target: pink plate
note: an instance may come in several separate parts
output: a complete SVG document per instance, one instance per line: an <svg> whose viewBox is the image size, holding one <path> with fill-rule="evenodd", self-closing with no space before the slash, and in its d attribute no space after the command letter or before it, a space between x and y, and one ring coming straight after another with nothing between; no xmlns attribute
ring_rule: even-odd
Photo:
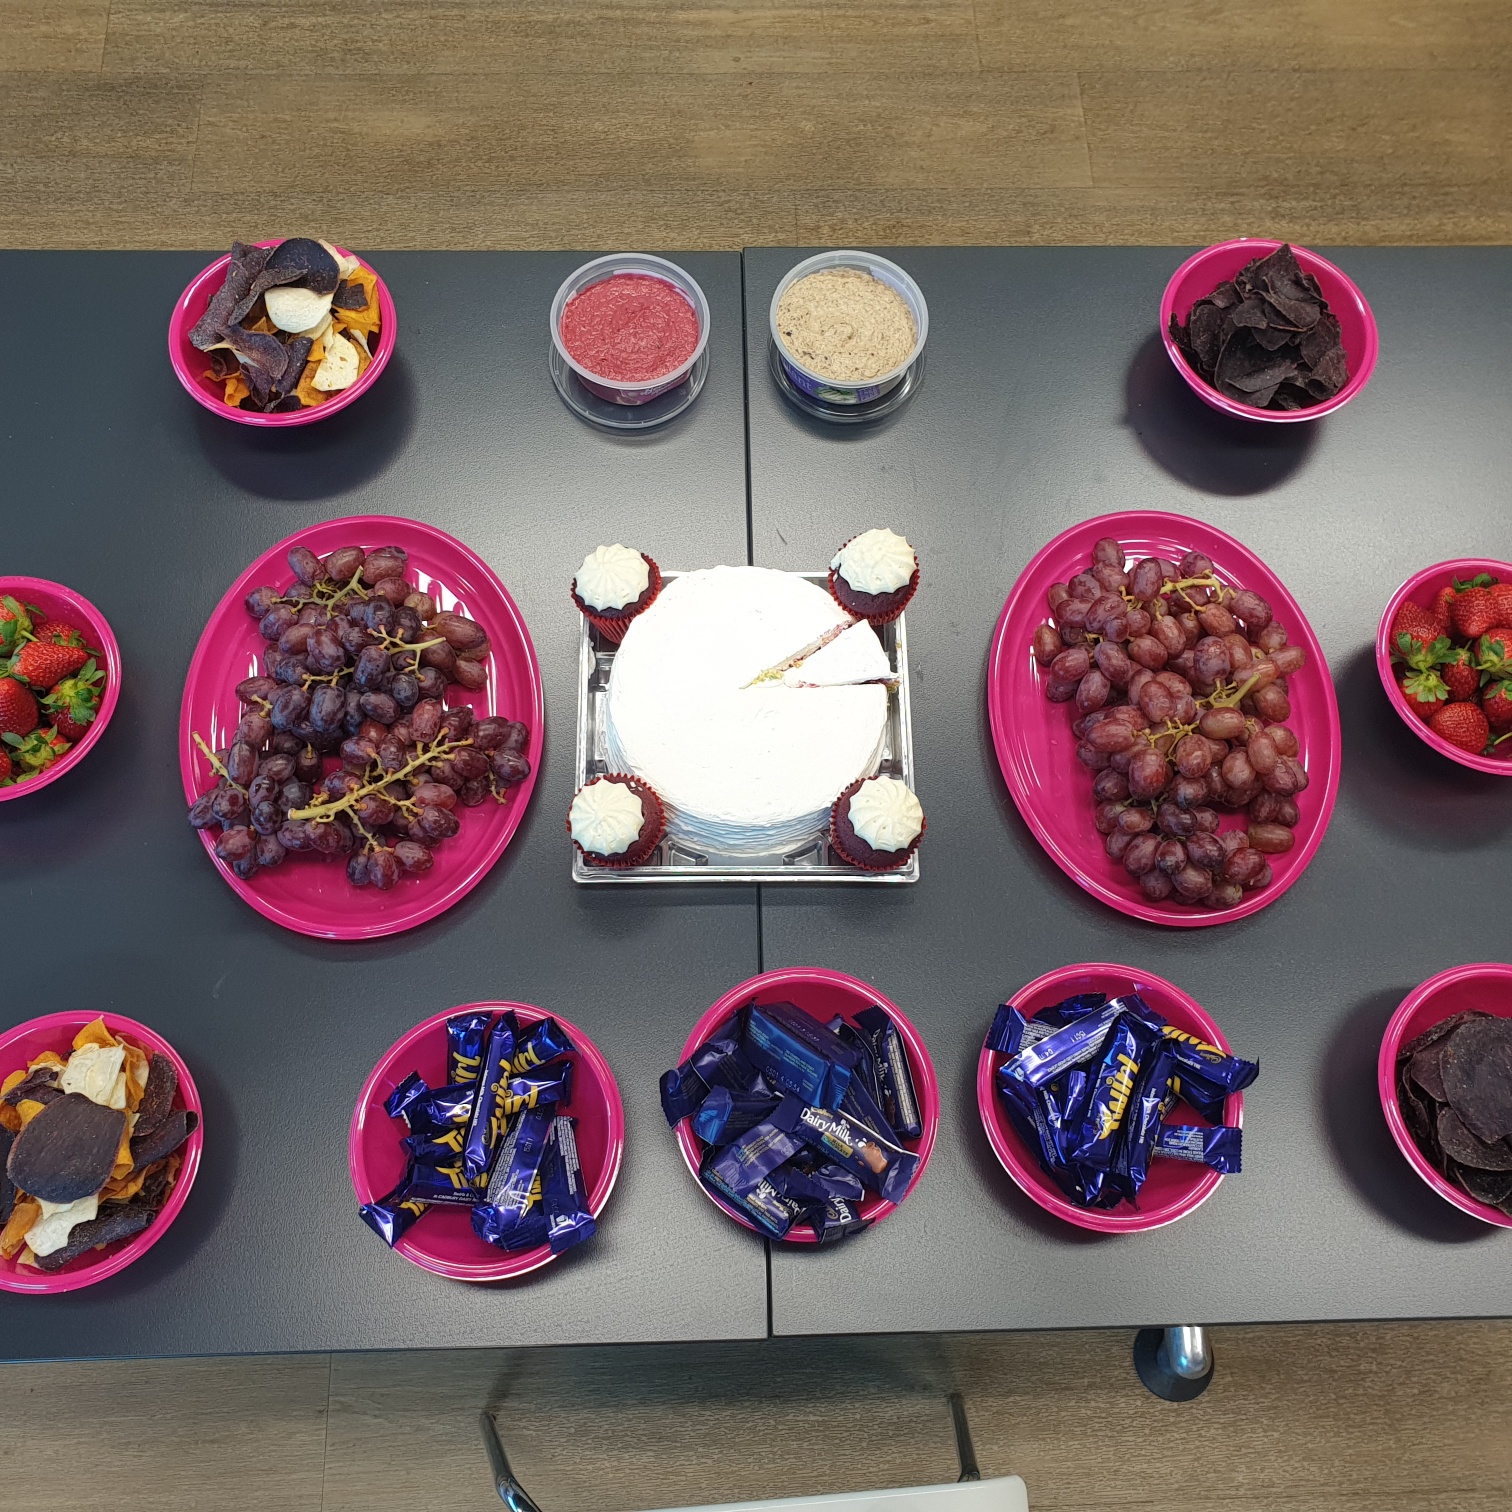
<svg viewBox="0 0 1512 1512"><path fill-rule="evenodd" d="M0 787L0 803L41 790L78 764L98 741L115 710L119 697L121 674L120 652L114 633L102 613L83 596L62 585L38 578L0 577L0 596L8 595L41 610L46 619L71 623L86 635L89 647L101 653L96 663L105 673L105 683L98 713L84 735L67 753L37 776L19 784ZM47 726L45 718L39 728Z"/></svg>
<svg viewBox="0 0 1512 1512"><path fill-rule="evenodd" d="M1340 770L1340 724L1335 693L1321 647L1298 605L1264 563L1236 540L1205 522L1169 513L1133 511L1100 516L1070 528L1045 546L1021 573L1000 615L989 659L987 701L993 739L1004 778L1023 817L1053 861L1086 891L1119 911L1152 922L1181 927L1209 926L1245 917L1272 902L1297 880L1320 846L1335 804ZM1051 705L1043 695L1044 675L1031 653L1033 630L1049 619L1045 596L1050 586L1085 569L1095 541L1104 536L1118 537L1132 559L1150 555L1177 560L1193 548L1209 555L1223 581L1259 592L1272 605L1276 618L1307 652L1307 665L1287 681L1294 714L1287 724L1296 734L1311 783L1298 800L1303 815L1292 851L1270 858L1274 876L1270 886L1246 894L1236 907L1219 911L1145 900L1135 879L1108 856L1093 823L1091 776L1076 759L1070 705Z"/></svg>
<svg viewBox="0 0 1512 1512"><path fill-rule="evenodd" d="M1160 304L1159 329L1165 348L1186 383L1208 406L1242 418L1272 423L1294 423L1314 420L1337 410L1358 394L1370 379L1378 357L1379 341L1376 320L1362 292L1341 270L1317 254L1292 243L1299 265L1316 279L1331 312L1337 316L1347 360L1347 378L1344 387L1330 399L1301 411L1273 411L1233 401L1209 385L1189 364L1169 334L1172 314L1184 324L1194 303L1237 274L1249 261L1273 253L1282 243L1274 239L1242 238L1204 248L1180 266L1168 282Z"/></svg>
<svg viewBox="0 0 1512 1512"><path fill-rule="evenodd" d="M702 1015L685 1043L679 1061L686 1061L726 1018L750 1003L790 1002L823 1024L838 1014L851 1021L855 1014L875 1005L884 1008L897 1027L905 1045L921 1111L922 1133L918 1139L901 1141L918 1156L918 1165L903 1200L915 1189L924 1172L935 1142L940 1112L939 1086L932 1061L917 1030L895 1004L863 981L836 971L817 968L787 968L761 973L730 990ZM703 1147L686 1119L676 1127L676 1138L687 1166L704 1195L736 1222L755 1232L761 1232L739 1210L706 1187L698 1176ZM868 1191L859 1207L862 1217L878 1223L899 1205ZM812 1245L818 1241L810 1228L794 1227L784 1242Z"/></svg>
<svg viewBox="0 0 1512 1512"><path fill-rule="evenodd" d="M201 832L206 853L229 885L262 915L289 929L329 939L366 939L396 933L437 917L477 885L503 853L522 819L538 774L543 744L544 705L538 663L522 614L494 572L466 546L432 526L399 517L357 516L329 521L295 533L265 552L232 583L208 622L191 661L181 706L179 753L186 803L215 784L214 772L192 738L197 730L214 750L225 745L241 714L234 687L253 672L265 644L243 602L249 590L267 583L282 588L294 580L285 558L292 545L302 544L322 557L340 546L397 544L409 552L408 576L443 606L465 613L484 627L492 644L485 687L473 695L453 684L447 698L530 725L530 773L501 806L491 800L466 811L459 835L436 846L433 870L418 880L404 880L388 893L349 885L343 864L295 854L276 869L244 882L214 855L214 841Z"/></svg>
<svg viewBox="0 0 1512 1512"><path fill-rule="evenodd" d="M359 1206L389 1194L403 1177L407 1163L400 1143L405 1129L385 1113L383 1102L406 1076L417 1071L432 1088L447 1084L446 1019L463 1012L512 1010L525 1026L549 1016L544 1010L528 1004L500 1001L467 1004L435 1014L413 1028L385 1052L362 1088L353 1114L349 1138L349 1167ZM576 1140L592 1213L598 1219L614 1187L624 1152L625 1126L623 1107L616 1079L602 1053L579 1028L554 1014L576 1048L571 1101L561 1109L577 1118ZM497 1250L474 1234L468 1209L435 1207L425 1213L394 1246L395 1251L422 1268L447 1278L475 1282L498 1281L535 1271L555 1258L547 1244L513 1254Z"/></svg>
<svg viewBox="0 0 1512 1512"><path fill-rule="evenodd" d="M228 406L223 399L223 386L203 377L209 359L189 341L189 333L203 315L213 294L221 287L230 259L229 253L216 260L196 276L173 307L168 333L168 350L174 371L185 390L202 406L221 417L242 424L261 427L292 427L314 423L342 410L371 388L387 365L396 344L397 332L395 305L381 277L376 286L380 315L380 324L371 361L356 382L319 406L276 414L251 412ZM259 247L277 245L283 237L257 243ZM375 270L359 258L363 267L378 277ZM354 255L343 248L336 249L345 256Z"/></svg>
<svg viewBox="0 0 1512 1512"><path fill-rule="evenodd" d="M204 1136L202 1104L189 1069L173 1047L144 1025L118 1014L105 1014L106 1028L138 1045L146 1054L159 1053L171 1060L179 1080L173 1106L199 1115L199 1124L182 1147L183 1162L164 1207L146 1230L130 1239L89 1252L57 1272L47 1274L11 1260L0 1260L0 1291L34 1294L59 1294L92 1285L120 1272L151 1249L165 1234L185 1204L200 1163ZM76 1033L100 1014L75 1009L44 1016L19 1024L0 1035L0 1080L47 1050L67 1057Z"/></svg>
<svg viewBox="0 0 1512 1512"><path fill-rule="evenodd" d="M1457 966L1429 978L1408 995L1391 1019L1383 1035L1378 1060L1378 1090L1385 1117L1395 1143L1415 1172L1439 1195L1465 1213L1496 1226L1512 1229L1512 1216L1471 1197L1440 1174L1418 1148L1401 1114L1396 1091L1396 1059L1398 1048L1449 1016L1467 1009L1512 1018L1512 964L1489 962Z"/></svg>
<svg viewBox="0 0 1512 1512"><path fill-rule="evenodd" d="M978 1060L977 1097L981 1119L994 1153L1018 1186L1040 1207L1080 1227L1106 1233L1140 1232L1167 1225L1195 1210L1213 1193L1223 1178L1219 1173L1196 1163L1167 1159L1153 1159L1136 1207L1126 1201L1112 1209L1086 1209L1070 1201L1045 1174L1008 1119L995 1086L995 1073L1006 1058L984 1047ZM1195 1000L1161 977L1112 963L1087 963L1062 968L1043 975L1012 996L1011 1002L1027 1015L1083 992L1102 991L1113 997L1136 990L1174 1026L1232 1053L1216 1024ZM1207 1125L1207 1121L1186 1103L1178 1103L1167 1123ZM1223 1115L1228 1126L1242 1126L1243 1097L1237 1092L1226 1099Z"/></svg>
<svg viewBox="0 0 1512 1512"><path fill-rule="evenodd" d="M1403 603L1411 599L1427 610L1441 588L1449 586L1455 578L1464 581L1484 571L1502 582L1512 583L1512 564L1488 559L1459 559L1430 566L1406 580L1392 597L1379 624L1376 645L1376 662L1380 679L1394 708L1419 738L1442 755L1466 767L1491 774L1512 776L1512 739L1505 739L1497 748L1499 755L1472 754L1450 743L1434 732L1409 708L1392 668L1390 630Z"/></svg>

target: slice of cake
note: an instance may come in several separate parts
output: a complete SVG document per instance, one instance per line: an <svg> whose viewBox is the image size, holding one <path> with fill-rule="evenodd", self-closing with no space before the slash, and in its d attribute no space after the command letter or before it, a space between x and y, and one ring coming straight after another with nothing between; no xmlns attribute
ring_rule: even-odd
<svg viewBox="0 0 1512 1512"><path fill-rule="evenodd" d="M784 672L782 680L786 686L794 688L819 688L892 682L895 676L887 655L875 631L869 623L861 621L846 629L815 652Z"/></svg>

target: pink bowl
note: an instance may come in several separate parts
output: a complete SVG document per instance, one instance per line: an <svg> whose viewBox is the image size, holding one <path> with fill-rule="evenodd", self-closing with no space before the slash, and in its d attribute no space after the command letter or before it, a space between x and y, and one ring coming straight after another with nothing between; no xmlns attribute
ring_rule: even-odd
<svg viewBox="0 0 1512 1512"><path fill-rule="evenodd" d="M292 427L314 423L342 410L371 388L387 365L395 347L397 332L395 305L381 277L376 286L380 315L380 326L369 365L355 383L322 404L292 412L274 414L251 412L226 405L222 386L203 377L208 358L191 344L188 334L203 315L213 294L220 288L231 259L228 253L215 261L196 276L173 307L168 332L168 350L173 369L185 390L202 406L221 417L242 424L263 427ZM283 237L256 243L259 247L277 245ZM378 277L369 264L359 259L363 267ZM353 255L344 248L336 249L344 256Z"/></svg>
<svg viewBox="0 0 1512 1512"><path fill-rule="evenodd" d="M179 1080L173 1106L198 1114L199 1124L182 1147L183 1161L167 1202L148 1228L134 1237L88 1253L51 1275L18 1264L18 1258L0 1261L0 1291L34 1294L59 1294L95 1284L123 1270L147 1252L162 1238L183 1207L198 1171L203 1145L203 1110L197 1089L186 1064L172 1046L144 1025L114 1013L105 1015L107 1029L136 1043L146 1053L159 1052L172 1062ZM101 1015L75 1009L51 1014L22 1023L0 1034L0 1079L49 1049L66 1057L77 1031Z"/></svg>
<svg viewBox="0 0 1512 1512"><path fill-rule="evenodd" d="M96 663L105 673L105 684L98 713L83 737L61 758L36 777L19 784L0 787L0 802L21 797L47 786L82 761L101 736L114 713L119 697L121 674L120 652L115 636L103 614L83 596L62 585L47 580L24 577L0 578L0 596L8 595L40 609L46 618L73 624L86 635L90 646L102 652Z"/></svg>
<svg viewBox="0 0 1512 1512"><path fill-rule="evenodd" d="M470 694L453 684L448 699L529 723L531 773L502 806L491 801L467 811L460 834L436 847L434 868L420 880L402 882L387 894L350 886L343 865L298 855L247 883L214 855L214 841L200 833L207 855L231 888L264 916L289 929L329 939L370 939L415 927L441 914L477 885L502 855L523 818L538 775L544 740L544 703L538 663L524 618L495 573L465 545L434 527L400 517L354 516L322 523L286 537L253 562L228 589L207 624L191 661L181 705L179 752L186 803L215 783L213 771L192 737L197 730L215 750L223 747L241 716L234 686L251 673L265 644L242 601L251 589L264 584L285 585L293 580L286 559L288 548L301 543L322 557L338 546L398 544L409 553L408 575L443 607L459 609L485 627L492 643L485 688Z"/></svg>
<svg viewBox="0 0 1512 1512"><path fill-rule="evenodd" d="M1336 801L1342 755L1338 706L1324 654L1299 606L1262 561L1236 540L1203 521L1149 510L1103 515L1070 528L1045 546L1021 573L1000 615L989 659L987 697L992 736L1005 781L1025 821L1055 863L1090 894L1122 912L1154 923L1199 928L1243 918L1273 902L1299 878L1322 842ZM1311 783L1298 801L1303 813L1292 851L1270 858L1275 880L1265 889L1246 893L1238 906L1220 911L1147 901L1122 865L1109 859L1092 821L1091 776L1077 760L1067 707L1047 703L1043 691L1044 675L1031 653L1033 629L1048 620L1045 595L1050 586L1084 569L1095 541L1104 535L1118 537L1131 557L1181 555L1194 548L1210 555L1221 578L1264 595L1294 642L1306 648L1308 663L1288 680L1294 717L1287 722L1297 735Z"/></svg>
<svg viewBox="0 0 1512 1512"><path fill-rule="evenodd" d="M921 1108L922 1132L918 1139L901 1141L918 1156L918 1165L903 1200L915 1189L924 1172L936 1139L940 1110L939 1086L933 1064L923 1041L910 1021L892 1001L858 978L821 968L787 968L766 972L742 982L714 1003L700 1018L684 1045L678 1062L686 1061L726 1018L749 1003L790 1002L823 1024L838 1014L852 1022L856 1013L880 1005L894 1022L904 1042ZM703 1147L686 1119L676 1127L676 1137L685 1162L703 1194L737 1223L757 1233L762 1231L732 1205L707 1188L698 1177ZM868 1190L859 1207L862 1217L877 1223L899 1206ZM818 1241L810 1228L794 1228L783 1242L812 1245Z"/></svg>
<svg viewBox="0 0 1512 1512"><path fill-rule="evenodd" d="M436 1013L409 1031L384 1054L362 1088L351 1120L348 1167L359 1206L390 1193L403 1177L407 1163L401 1145L404 1127L386 1114L383 1103L391 1092L410 1072L418 1072L432 1088L447 1084L446 1019L463 1012L512 1010L525 1026L549 1016L538 1007L512 1001L471 1003ZM616 1079L602 1053L580 1029L559 1015L555 1015L576 1048L571 1101L562 1108L578 1119L576 1138L591 1211L597 1219L610 1198L623 1158L625 1130L623 1107ZM515 1253L504 1253L476 1237L468 1209L433 1207L394 1246L395 1251L422 1268L452 1279L475 1282L500 1281L536 1270L555 1259L548 1245Z"/></svg>
<svg viewBox="0 0 1512 1512"><path fill-rule="evenodd" d="M1428 978L1409 994L1390 1020L1383 1035L1378 1060L1378 1090L1385 1117L1395 1143L1415 1172L1439 1195L1465 1213L1496 1226L1512 1229L1512 1216L1480 1202L1455 1186L1436 1170L1418 1148L1401 1114L1396 1091L1396 1056L1400 1047L1442 1020L1464 1010L1475 1010L1512 1018L1512 964L1487 962L1457 966Z"/></svg>
<svg viewBox="0 0 1512 1512"><path fill-rule="evenodd" d="M1379 624L1376 643L1376 662L1381 682L1393 707L1419 738L1442 755L1466 767L1491 774L1512 776L1512 739L1504 740L1498 749L1503 754L1490 756L1467 752L1443 739L1410 709L1392 669L1390 629L1402 605L1409 599L1428 609L1439 590L1457 578L1463 581L1484 571L1504 582L1512 582L1512 564L1488 559L1459 559L1430 566L1406 580L1391 598Z"/></svg>
<svg viewBox="0 0 1512 1512"><path fill-rule="evenodd" d="M1170 323L1173 313L1184 324L1194 303L1234 276L1251 260L1273 253L1282 243L1275 239L1241 238L1204 248L1181 265L1169 280L1161 300L1159 319L1160 336L1176 368L1191 389L1209 406L1242 418L1273 423L1294 423L1314 420L1339 409L1362 390L1370 378L1378 358L1379 340L1375 318L1361 291L1345 273L1319 255L1292 243L1299 265L1316 279L1330 309L1339 319L1348 372L1345 385L1334 397L1302 411L1273 411L1233 401L1213 388L1191 367L1170 335Z"/></svg>
<svg viewBox="0 0 1512 1512"><path fill-rule="evenodd" d="M978 1061L977 1096L980 1117L995 1155L1019 1187L1042 1208L1080 1227L1104 1233L1139 1232L1165 1226L1194 1211L1213 1193L1223 1178L1220 1174L1200 1164L1168 1159L1153 1159L1137 1208L1126 1201L1112 1210L1082 1208L1069 1200L1047 1176L1010 1122L995 1087L995 1072L1006 1058L984 1047ZM1102 991L1113 997L1136 990L1173 1025L1229 1052L1229 1046L1215 1023L1194 999L1160 977L1115 963L1087 963L1060 968L1037 978L1010 999L1026 1015L1082 992ZM1178 1103L1167 1122L1206 1125L1207 1121L1186 1103ZM1242 1126L1243 1097L1235 1092L1225 1101L1225 1123Z"/></svg>

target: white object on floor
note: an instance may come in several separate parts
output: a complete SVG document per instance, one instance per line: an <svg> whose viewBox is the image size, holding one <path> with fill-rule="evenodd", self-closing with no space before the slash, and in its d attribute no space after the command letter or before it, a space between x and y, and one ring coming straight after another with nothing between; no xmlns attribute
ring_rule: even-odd
<svg viewBox="0 0 1512 1512"><path fill-rule="evenodd" d="M978 1481L879 1491L812 1496L679 1509L663 1509L663 1512L781 1512L787 1508L794 1512L1030 1512L1024 1483L1017 1475Z"/></svg>

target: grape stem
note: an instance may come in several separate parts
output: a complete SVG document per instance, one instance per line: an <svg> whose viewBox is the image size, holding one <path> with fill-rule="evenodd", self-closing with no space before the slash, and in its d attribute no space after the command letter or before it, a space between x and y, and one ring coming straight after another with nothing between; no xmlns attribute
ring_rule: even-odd
<svg viewBox="0 0 1512 1512"><path fill-rule="evenodd" d="M228 770L224 764L197 731L193 733L193 739L216 773L227 782L231 782ZM232 787L240 785L232 783Z"/></svg>
<svg viewBox="0 0 1512 1512"><path fill-rule="evenodd" d="M470 739L453 741L445 737L438 737L432 742L419 746L417 753L401 770L391 773L384 772L376 779L370 779L357 789L338 798L324 800L290 812L288 817L292 820L309 820L313 822L328 822L344 812L350 813L363 798L380 794L390 784L407 780L416 770L448 759L456 751L473 744ZM390 800L402 811L412 818L419 808L409 800Z"/></svg>

